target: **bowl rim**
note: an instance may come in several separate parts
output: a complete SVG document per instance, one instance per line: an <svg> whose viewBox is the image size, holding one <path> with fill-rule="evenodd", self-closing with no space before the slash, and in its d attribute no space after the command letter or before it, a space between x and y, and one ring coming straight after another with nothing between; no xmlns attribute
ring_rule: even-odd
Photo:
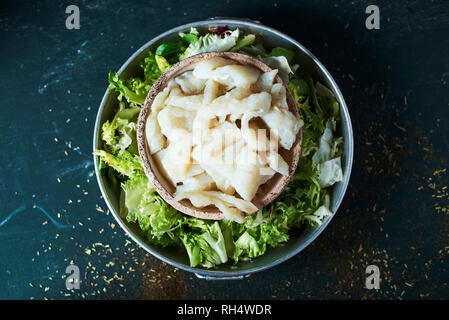
<svg viewBox="0 0 449 320"><path fill-rule="evenodd" d="M128 227L113 208L100 177L98 163L98 157L93 154L95 174L103 197L111 213L120 226L132 240L149 253L162 261L182 270L191 272L195 274L212 278L217 277L234 278L232 277L245 276L271 268L282 263L291 258L299 253L312 243L322 232L326 228L337 212L346 192L349 182L352 170L354 147L352 123L346 103L339 87L333 77L320 61L305 47L293 38L271 27L266 26L259 22L248 19L230 18L208 18L210 19L200 20L177 26L162 33L148 41L132 54L123 64L118 71L119 76L123 72L134 59L150 46L161 39L174 33L192 27L197 27L198 25L211 24L223 25L230 24L239 24L248 27L255 27L263 31L269 32L280 38L284 38L312 59L320 71L327 79L330 83L338 101L340 102L341 111L347 120L346 128L348 132L347 148L345 172L340 193L335 201L335 209L332 215L328 218L313 232L312 236L296 248L281 258L265 265L242 271L238 269L229 271L222 271L210 269L192 267L181 264L163 255L152 249L131 230ZM110 93L108 85L102 99L97 113L94 130L93 139L93 150L98 149L98 135L100 131L100 121L105 107L105 103Z"/></svg>

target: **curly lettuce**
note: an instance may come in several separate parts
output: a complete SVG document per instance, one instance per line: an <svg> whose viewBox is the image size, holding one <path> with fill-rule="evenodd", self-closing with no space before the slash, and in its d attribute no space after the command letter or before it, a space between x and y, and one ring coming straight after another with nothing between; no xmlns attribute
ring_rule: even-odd
<svg viewBox="0 0 449 320"><path fill-rule="evenodd" d="M235 29L235 30L231 32L227 32L222 35L213 33L208 33L202 36L199 36L196 40L192 41L186 49L183 54L180 55L180 60L184 59L193 55L205 52L222 51L228 51L234 47L237 43L240 33L239 29ZM246 42L250 42L247 38ZM242 46L242 44L239 45Z"/></svg>
<svg viewBox="0 0 449 320"><path fill-rule="evenodd" d="M119 92L118 100L122 101L124 97L128 103L134 103L139 105L143 104L150 88L163 72L160 68L156 59L156 55L151 50L140 65L144 77L135 77L129 78L126 82L121 79L118 73L114 72L110 72L108 78L110 86L109 85L109 90Z"/></svg>

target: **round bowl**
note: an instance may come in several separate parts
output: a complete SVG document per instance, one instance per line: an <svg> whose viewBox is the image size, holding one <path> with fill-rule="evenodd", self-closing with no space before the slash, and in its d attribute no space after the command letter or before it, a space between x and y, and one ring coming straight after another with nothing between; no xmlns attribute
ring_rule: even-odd
<svg viewBox="0 0 449 320"><path fill-rule="evenodd" d="M149 50L154 51L161 43L178 40L178 32L188 32L191 27L197 27L200 32L205 31L210 27L221 25L227 25L230 29L238 28L246 32L264 35L264 43L267 48L281 46L294 51L295 55L294 62L300 64L299 75L307 75L320 82L332 91L340 105L341 123L337 129L345 141L342 158L343 180L334 185L330 193L331 197L330 207L333 215L324 221L322 225L317 227L305 226L282 247L268 249L264 255L251 261L242 261L235 265L229 262L218 266L214 269L208 269L196 267L190 267L188 256L182 248L162 248L151 244L147 242L145 233L141 231L138 225L127 222L125 218L120 216L120 193L113 185L107 176L99 175L99 159L94 155L94 163L97 180L104 199L109 209L119 225L138 245L157 258L180 269L195 273L198 277L208 279L241 279L253 273L268 269L281 263L296 255L310 244L327 226L337 211L342 201L348 185L353 161L353 135L351 122L347 106L338 85L327 70L309 50L292 38L272 28L263 25L256 21L241 19L214 18L207 20L189 23L172 29L165 32L146 43L131 56L117 72L124 78L134 75L139 68L139 64L147 55ZM105 121L113 118L117 103L117 93L106 90L99 108L94 129L93 146L94 150L103 148L100 131L102 125Z"/></svg>
<svg viewBox="0 0 449 320"><path fill-rule="evenodd" d="M174 196L175 188L160 171L153 158L149 149L145 133L147 120L151 112L151 107L155 98L161 91L165 89L171 79L177 76L199 62L205 60L215 57L219 57L234 61L243 65L249 65L258 69L264 72L268 72L272 70L269 66L257 59L248 55L234 52L208 52L195 55L185 59L175 64L161 76L153 85L146 98L138 119L137 126L137 142L140 156L144 170L150 182L161 197L172 206L179 211L191 216L203 219L220 220L225 218L224 214L214 206L209 206L201 208L194 207L189 200L175 201ZM277 198L290 181L296 170L301 151L302 129L299 129L295 142L289 150L279 149L282 157L289 166L288 175L286 176L277 173L265 183L261 185L251 202L260 210ZM287 102L290 111L298 117L300 116L295 102L289 90L277 74L273 82L283 84L286 90Z"/></svg>

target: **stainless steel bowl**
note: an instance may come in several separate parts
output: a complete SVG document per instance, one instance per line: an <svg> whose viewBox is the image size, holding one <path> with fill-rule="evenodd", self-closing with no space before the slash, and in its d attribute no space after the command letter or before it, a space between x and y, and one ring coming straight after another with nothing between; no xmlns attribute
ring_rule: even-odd
<svg viewBox="0 0 449 320"><path fill-rule="evenodd" d="M123 65L118 72L124 78L134 75L139 68L139 64L150 50L154 51L160 44L169 41L177 41L179 31L187 32L192 27L197 27L200 31L206 31L209 26L228 25L230 29L238 28L246 32L264 35L264 43L268 47L280 46L296 51L295 62L300 65L299 74L308 75L325 85L333 92L341 107L341 135L345 138L344 150L342 160L344 180L334 185L331 196L331 210L335 214L342 200L349 182L353 158L353 135L351 122L346 103L338 86L332 77L326 69L311 52L295 40L276 30L263 25L257 21L231 18L214 18L207 20L195 22L180 26L167 31L148 42L135 52ZM328 218L321 226L317 227L306 226L298 236L292 238L282 247L267 250L266 254L249 262L240 262L236 265L229 263L219 266L215 269L194 268L190 267L188 257L184 250L171 248L161 248L148 243L145 236L136 224L128 222L119 215L119 190L114 189L108 178L99 174L99 160L94 156L95 170L100 189L109 209L118 223L136 243L157 258L178 268L195 273L199 278L210 279L241 279L253 273L267 269L285 261L297 254L311 243L328 225L332 217ZM98 111L93 140L93 150L103 148L100 132L101 125L106 121L113 118L117 103L116 94L106 90Z"/></svg>

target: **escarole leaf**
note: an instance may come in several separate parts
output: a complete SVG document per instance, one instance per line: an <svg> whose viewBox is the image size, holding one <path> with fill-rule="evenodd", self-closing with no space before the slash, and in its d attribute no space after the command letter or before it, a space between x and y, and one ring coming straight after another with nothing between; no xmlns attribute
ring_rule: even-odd
<svg viewBox="0 0 449 320"><path fill-rule="evenodd" d="M225 263L228 259L226 249L224 238L220 227L218 222L215 222L213 225L209 226L208 231L201 235L204 239L209 245L211 250L212 250L214 255L216 255L221 263Z"/></svg>
<svg viewBox="0 0 449 320"><path fill-rule="evenodd" d="M119 155L114 155L103 150L95 150L93 154L100 157L101 160L121 174L126 177L130 177L139 172L143 172L143 167L142 167L140 158L137 154L132 154L125 150Z"/></svg>
<svg viewBox="0 0 449 320"><path fill-rule="evenodd" d="M203 259L204 261L204 256L201 249L201 246L199 245L197 240L198 236L194 234L188 233L184 233L181 237L182 244L183 244L187 252L190 264L191 267L195 267L202 263ZM212 265L208 264L208 266L214 266Z"/></svg>
<svg viewBox="0 0 449 320"><path fill-rule="evenodd" d="M121 153L125 150L129 148L131 153L137 153L137 146L135 142L136 127L135 123L125 119L120 118L116 118L110 124L108 121L103 124L103 138L106 144L110 146L114 153ZM114 132L119 132L118 137ZM129 147L133 144L133 145L130 149Z"/></svg>
<svg viewBox="0 0 449 320"><path fill-rule="evenodd" d="M225 33L222 35L212 33L208 33L203 36L201 36L196 40L190 43L184 52L179 56L180 60L184 59L193 55L205 52L223 51L227 51L236 45L237 41L239 37L239 29L233 30L235 31Z"/></svg>
<svg viewBox="0 0 449 320"><path fill-rule="evenodd" d="M131 84L134 88L134 91L130 86L125 85L123 81L117 73L111 72L109 74L109 81L110 85L109 90L112 91L114 90L120 93L119 94L118 99L121 101L124 96L128 102L134 102L139 104L143 104L146 95L137 93L136 89L141 87L143 82L139 79L135 79Z"/></svg>
<svg viewBox="0 0 449 320"><path fill-rule="evenodd" d="M162 73L169 69L171 66L166 59L162 56L156 55L155 57L157 65L159 69Z"/></svg>
<svg viewBox="0 0 449 320"><path fill-rule="evenodd" d="M328 88L321 84L322 83L317 82L316 87L317 96L320 103L326 113L326 117L331 117L336 119L339 118L339 104L337 100L335 98L332 92Z"/></svg>
<svg viewBox="0 0 449 320"><path fill-rule="evenodd" d="M153 83L159 78L162 73L159 68L156 61L155 54L150 51L148 55L140 65L140 66L143 70L145 78L145 82L148 86L149 84L148 91Z"/></svg>
<svg viewBox="0 0 449 320"><path fill-rule="evenodd" d="M110 86L108 90L119 92L118 100L120 101L124 98L130 103L135 103L140 105L144 103L147 94L154 82L159 78L162 73L156 61L155 54L150 51L148 55L140 65L144 76L143 79L139 77L132 77L127 80L126 85L125 83L116 72L110 72L108 78Z"/></svg>
<svg viewBox="0 0 449 320"><path fill-rule="evenodd" d="M133 154L137 154L136 125L137 117L140 111L140 108L136 106L132 106L129 108L122 108L115 116L111 122L107 121L102 125L102 138L106 145L113 154L120 154L127 150Z"/></svg>
<svg viewBox="0 0 449 320"><path fill-rule="evenodd" d="M193 41L198 39L199 35L197 28L193 27L191 27L189 33L179 32L178 34L181 39L186 42L189 43L193 42Z"/></svg>
<svg viewBox="0 0 449 320"><path fill-rule="evenodd" d="M142 199L144 193L147 192L148 186L148 180L146 176L142 173L136 174L131 176L127 181L122 183L121 187L124 192L124 203L126 207L128 215L128 220L135 221L138 214L136 210Z"/></svg>
<svg viewBox="0 0 449 320"><path fill-rule="evenodd" d="M320 139L320 144L319 148L315 153L312 158L313 162L317 164L323 163L331 158L331 148L333 137L332 129L327 124L324 132Z"/></svg>
<svg viewBox="0 0 449 320"><path fill-rule="evenodd" d="M318 226L322 224L328 217L332 216L332 213L329 208L330 204L330 198L328 194L324 198L323 204L320 206L315 210L309 209L301 218L302 222L307 221L310 225L314 226Z"/></svg>
<svg viewBox="0 0 449 320"><path fill-rule="evenodd" d="M127 221L138 223L141 229L147 232L149 241L156 243L163 246L172 245L180 241L175 235L176 229L180 227L183 222L183 215L166 203L154 190L150 185L147 177L142 173L137 173L121 185L125 193L125 202L127 210Z"/></svg>
<svg viewBox="0 0 449 320"><path fill-rule="evenodd" d="M263 248L260 248L256 240L246 230L238 239L235 244L236 249L235 250L234 258L237 262L240 259L244 260L248 260L248 258L254 258L263 254L264 252Z"/></svg>
<svg viewBox="0 0 449 320"><path fill-rule="evenodd" d="M335 140L333 138L333 132L335 128L334 120L330 119L326 123L326 127L324 132L320 139L320 144L319 148L312 157L313 162L318 165L318 169L319 175L318 180L321 188L325 188L331 186L336 183L343 180L343 174L341 164L341 158L339 157L332 158L337 154L339 146L342 142L342 138Z"/></svg>

